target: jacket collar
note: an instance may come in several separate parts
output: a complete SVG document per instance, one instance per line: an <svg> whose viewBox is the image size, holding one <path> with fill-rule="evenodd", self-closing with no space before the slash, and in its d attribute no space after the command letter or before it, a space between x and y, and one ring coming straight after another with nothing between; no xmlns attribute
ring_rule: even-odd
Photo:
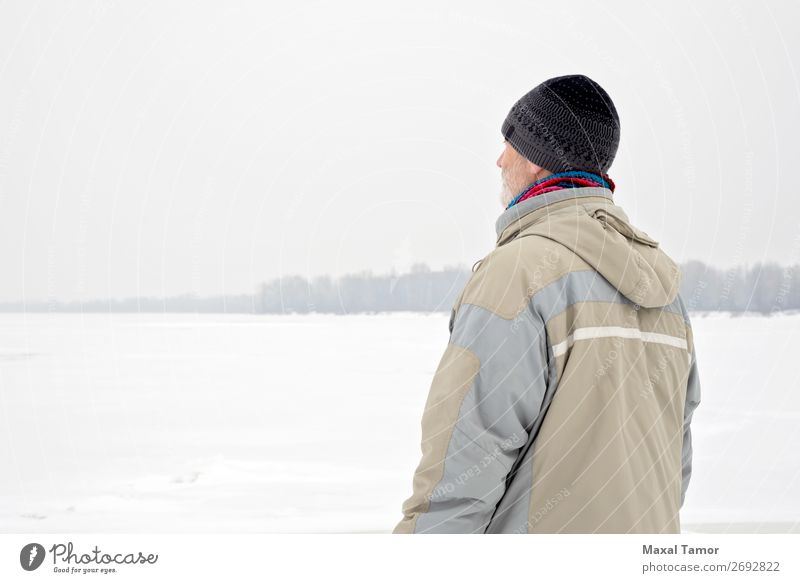
<svg viewBox="0 0 800 583"><path fill-rule="evenodd" d="M591 197L600 197L600 201L604 200L609 203L613 203L613 194L610 189L602 187L578 187L576 188L565 188L541 194L518 203L503 212L498 218L495 225L498 246L512 239L523 229L547 214L550 210L554 210L553 205L560 207L575 203L583 202L582 198Z"/></svg>

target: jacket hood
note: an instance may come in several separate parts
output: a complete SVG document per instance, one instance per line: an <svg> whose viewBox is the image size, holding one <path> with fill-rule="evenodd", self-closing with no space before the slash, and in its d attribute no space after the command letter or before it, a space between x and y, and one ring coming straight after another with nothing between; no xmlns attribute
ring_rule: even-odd
<svg viewBox="0 0 800 583"><path fill-rule="evenodd" d="M646 308L661 307L672 303L678 294L681 280L680 267L659 247L659 243L644 232L632 225L623 209L612 202L610 198L576 198L574 204L549 211L545 207L541 209L542 217L520 231L519 236L541 236L557 242L570 249L590 265L632 302Z"/></svg>

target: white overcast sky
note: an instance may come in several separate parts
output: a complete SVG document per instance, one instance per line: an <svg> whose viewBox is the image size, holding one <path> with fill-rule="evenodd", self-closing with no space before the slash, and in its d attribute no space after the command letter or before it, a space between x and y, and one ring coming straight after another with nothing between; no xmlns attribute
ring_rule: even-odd
<svg viewBox="0 0 800 583"><path fill-rule="evenodd" d="M581 72L598 81L611 95L621 116L622 142L610 174L618 185L615 200L678 261L697 259L722 267L768 260L786 264L800 262L800 100L797 2L480 2L476 1L330 2L81 2L24 0L0 5L0 301L252 292L260 281L281 276L403 271L419 260L435 267L472 263L493 249L498 214L500 125L513 102L548 77Z"/></svg>

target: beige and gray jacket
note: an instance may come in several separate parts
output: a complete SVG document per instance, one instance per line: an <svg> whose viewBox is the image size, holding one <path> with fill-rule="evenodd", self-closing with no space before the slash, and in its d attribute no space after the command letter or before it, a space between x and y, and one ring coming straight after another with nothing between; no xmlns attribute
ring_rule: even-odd
<svg viewBox="0 0 800 583"><path fill-rule="evenodd" d="M632 225L607 188L585 187L554 191L533 197L505 210L496 222L497 245L477 266L451 312L449 341L434 376L422 418L422 456L413 478L413 494L403 503L403 516L394 533L680 533L680 514L692 470L691 418L700 401L700 386L689 314L679 294L680 270L651 237Z"/></svg>

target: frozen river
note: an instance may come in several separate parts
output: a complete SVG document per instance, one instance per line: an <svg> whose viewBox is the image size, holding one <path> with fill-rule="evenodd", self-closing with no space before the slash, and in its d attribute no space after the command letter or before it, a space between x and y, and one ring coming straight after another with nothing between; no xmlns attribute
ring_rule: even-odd
<svg viewBox="0 0 800 583"><path fill-rule="evenodd" d="M400 518L401 502L410 495L412 473L419 459L419 420L432 376L448 340L447 314L265 316L165 314L0 314L0 532L389 532ZM693 424L695 468L682 518L685 531L770 532L800 531L800 315L730 317L695 314L693 321L704 397Z"/></svg>

